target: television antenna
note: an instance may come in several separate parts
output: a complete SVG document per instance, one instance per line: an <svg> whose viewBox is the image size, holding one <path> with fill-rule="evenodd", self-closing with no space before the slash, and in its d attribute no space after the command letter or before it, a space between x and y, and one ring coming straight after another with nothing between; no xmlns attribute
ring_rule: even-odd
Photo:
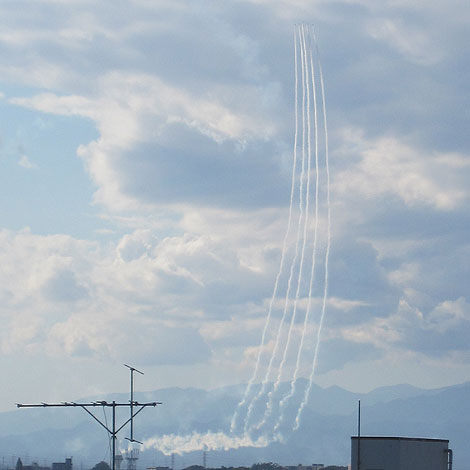
<svg viewBox="0 0 470 470"><path fill-rule="evenodd" d="M122 403L114 401L110 402L106 401L98 401L82 403L82 402L42 403L38 404L15 404L19 408L30 408L39 407L43 408L54 407L80 407L105 429L112 440L112 470L116 470L116 443L117 435L126 425L130 423L130 438L125 438L131 442L143 443L133 438L133 420L145 407L155 407L162 404L161 402L139 402L134 400L133 393L133 373L137 372L144 375L142 372L131 366L124 364L130 371L131 376L130 399L128 403ZM107 407L112 409L112 424L111 429L107 424L102 422L91 410L96 407ZM119 426L116 423L116 408L121 408L124 407L129 407L130 411L130 417L124 423ZM135 407L138 410L134 411Z"/></svg>
<svg viewBox="0 0 470 470"><path fill-rule="evenodd" d="M134 372L136 372L142 375L144 375L144 373L133 367L126 364L123 365L128 368L129 368L130 372L130 438L125 438L131 442L137 442L141 444L143 444L141 442L134 440L133 435L133 419L134 397L133 399L134 391L133 376Z"/></svg>

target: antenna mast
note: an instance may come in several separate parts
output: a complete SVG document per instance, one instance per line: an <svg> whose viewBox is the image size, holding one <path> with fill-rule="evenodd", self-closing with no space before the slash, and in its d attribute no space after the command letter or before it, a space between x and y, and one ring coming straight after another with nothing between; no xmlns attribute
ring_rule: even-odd
<svg viewBox="0 0 470 470"><path fill-rule="evenodd" d="M143 372L125 364L131 371L131 399L129 403L121 403L114 401L110 402L104 401L98 401L85 403L75 402L48 403L32 404L17 404L17 408L27 408L40 407L44 408L53 407L77 407L81 408L87 413L106 430L112 439L112 470L116 470L116 460L118 460L120 465L123 456L116 458L116 443L117 435L126 425L130 423L131 431L130 438L125 438L130 441L142 444L140 441L133 439L133 420L145 407L155 407L162 404L161 402L149 402L143 403L133 400L133 372L135 371L143 375ZM112 408L112 427L111 429L91 412L89 409L97 407L108 407ZM130 418L118 427L116 424L116 407L130 407ZM137 411L134 412L134 408L138 408Z"/></svg>
<svg viewBox="0 0 470 470"><path fill-rule="evenodd" d="M133 378L134 371L142 375L144 375L144 373L133 367L126 364L123 365L128 368L129 368L130 372L130 438L125 438L131 442L137 442L141 444L143 444L141 442L134 440L133 435L133 410L135 402L134 403L133 395L134 391Z"/></svg>

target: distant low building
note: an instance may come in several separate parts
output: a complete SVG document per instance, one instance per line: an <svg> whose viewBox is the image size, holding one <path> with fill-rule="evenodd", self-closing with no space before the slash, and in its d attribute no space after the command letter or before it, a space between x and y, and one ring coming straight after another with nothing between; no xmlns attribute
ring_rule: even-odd
<svg viewBox="0 0 470 470"><path fill-rule="evenodd" d="M34 462L30 465L24 465L22 466L22 470L51 470L51 468L46 466L41 466L39 465L35 462Z"/></svg>
<svg viewBox="0 0 470 470"><path fill-rule="evenodd" d="M72 458L67 458L66 457L65 462L62 462L52 463L52 470L72 470L73 465L72 464Z"/></svg>
<svg viewBox="0 0 470 470"><path fill-rule="evenodd" d="M288 470L321 470L325 469L324 464L314 463L310 465L305 465L299 464L296 466L285 466L284 468Z"/></svg>
<svg viewBox="0 0 470 470"><path fill-rule="evenodd" d="M51 470L51 468L50 467L40 466L35 462L34 462L30 465L23 465L21 458L18 458L16 464L15 470Z"/></svg>
<svg viewBox="0 0 470 470"><path fill-rule="evenodd" d="M448 448L449 441L441 439L413 438L405 437L362 437L352 436L351 441L351 470L445 470L452 469L452 450Z"/></svg>

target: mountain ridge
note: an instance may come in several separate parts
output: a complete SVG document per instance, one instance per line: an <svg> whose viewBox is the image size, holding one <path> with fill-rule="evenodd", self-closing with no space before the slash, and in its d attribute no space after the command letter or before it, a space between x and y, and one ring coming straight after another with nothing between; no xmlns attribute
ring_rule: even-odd
<svg viewBox="0 0 470 470"><path fill-rule="evenodd" d="M449 439L455 454L455 462L470 460L470 452L466 443L466 417L470 416L470 382L434 389L422 389L405 384L377 388L367 393L355 393L336 386L323 388L314 384L303 415L299 431L292 433L289 427L293 422L307 383L303 378L297 383L295 395L285 408L285 419L281 427L286 437L261 448L242 447L238 449L210 451L209 457L226 463L251 464L257 461L275 461L283 465L304 462L322 461L326 464L347 464L349 460L350 439L357 431L357 400L361 400L362 435L390 435L420 437L435 437ZM76 408L12 410L0 414L0 453L8 451L8 455L24 455L26 451L39 459L57 459L69 454L91 463L102 460L109 446L105 431L86 414ZM162 401L163 405L145 412L136 418L134 433L140 441L154 437L191 435L195 432L229 433L230 421L246 387L241 384L208 390L194 388L170 387L153 391L135 392L134 399L144 401ZM124 393L115 393L107 396L99 395L75 401L115 400L128 402L129 396ZM151 463L149 459L166 462L167 457L152 448L141 452L141 461ZM178 458L188 462L200 458L201 450L187 453ZM265 402L261 399L255 406L254 419L262 417ZM278 396L284 395L290 388L290 383L281 383ZM118 420L127 420L128 412L118 414ZM104 420L103 410L96 409L96 413ZM251 392L256 393L261 385L255 384ZM247 410L241 409L240 423ZM279 415L274 412L273 424ZM121 444L126 431L122 431Z"/></svg>

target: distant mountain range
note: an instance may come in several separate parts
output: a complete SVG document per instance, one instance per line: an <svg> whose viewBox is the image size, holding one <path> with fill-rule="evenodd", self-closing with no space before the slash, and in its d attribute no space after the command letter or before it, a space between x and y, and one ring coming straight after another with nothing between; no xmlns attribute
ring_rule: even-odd
<svg viewBox="0 0 470 470"><path fill-rule="evenodd" d="M336 387L322 388L314 385L298 431L286 433L283 442L274 441L265 448L245 447L230 450L206 451L207 467L250 465L257 462L275 462L286 465L321 463L332 465L347 465L350 457L350 437L357 434L357 403L361 400L361 435L428 437L448 439L454 452L454 467L470 464L469 428L470 412L470 382L440 389L424 390L407 385L400 385L379 388L367 394L358 394ZM75 469L86 470L101 460L109 460L109 443L105 430L80 408L49 408L45 409L22 409L0 414L0 461L3 469L11 467L17 457L21 456L23 463L60 461L69 456L73 456ZM164 405L144 410L135 420L135 438L143 440L164 435L188 435L193 433L228 432L233 412L245 388L240 385L207 391L193 388L184 389L172 388L135 394L135 399L141 401L161 401ZM141 452L137 469L142 470L149 466L171 466L171 459L152 448ZM202 450L175 455L175 467L180 468L193 464L203 464ZM299 380L296 394L286 409L286 423L292 423L307 381ZM127 401L128 395L117 394L104 397L88 397L78 401L108 400ZM100 408L92 409L99 419L110 424L111 416ZM128 415L119 413L118 422L123 423ZM281 384L280 393L288 390L288 384ZM252 417L260 413L261 400ZM124 429L119 436L123 439L127 435ZM120 443L127 447L127 440ZM275 408L272 416L278 416Z"/></svg>

